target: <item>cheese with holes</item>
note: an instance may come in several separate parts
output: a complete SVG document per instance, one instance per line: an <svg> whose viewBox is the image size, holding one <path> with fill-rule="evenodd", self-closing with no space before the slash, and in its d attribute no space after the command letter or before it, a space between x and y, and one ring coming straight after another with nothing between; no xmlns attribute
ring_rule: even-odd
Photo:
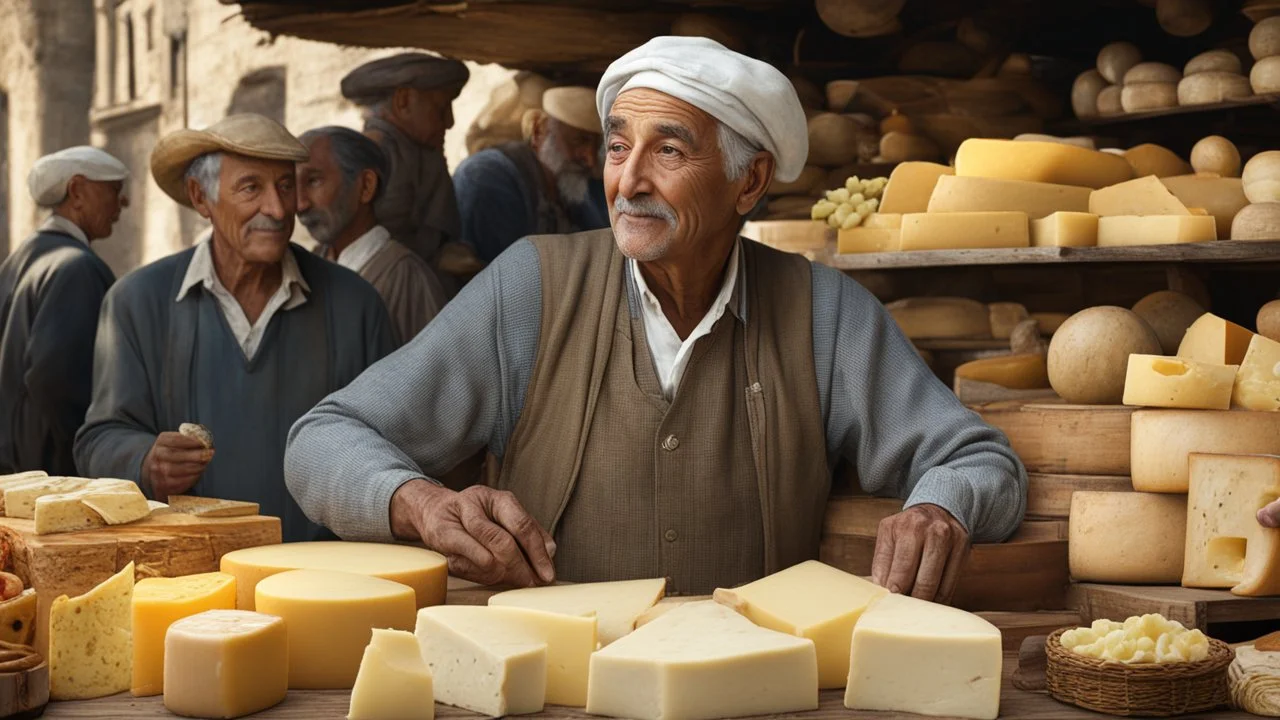
<svg viewBox="0 0 1280 720"><path fill-rule="evenodd" d="M33 645L38 606L38 597L34 588L27 588L18 595L0 603L0 641L26 645Z"/></svg>
<svg viewBox="0 0 1280 720"><path fill-rule="evenodd" d="M1188 208L1196 207L1204 209L1216 219L1216 233L1218 238L1227 238L1231 236L1232 221L1241 210L1249 204L1245 196L1241 179L1237 177L1217 177L1202 175L1186 175L1162 178L1161 182Z"/></svg>
<svg viewBox="0 0 1280 720"><path fill-rule="evenodd" d="M929 162L904 162L898 164L890 174L889 181L882 194L879 212L887 214L921 213L927 210L930 198L940 177L954 174L954 169L948 166Z"/></svg>
<svg viewBox="0 0 1280 720"><path fill-rule="evenodd" d="M1038 182L977 177L941 176L938 181L928 205L928 213L951 212L1011 211L1024 212L1033 220L1045 217L1056 212L1089 212L1090 189L1081 187Z"/></svg>
<svg viewBox="0 0 1280 720"><path fill-rule="evenodd" d="M434 720L433 680L429 669L422 657L420 646L414 634L406 631L374 629L372 638L364 653L349 705L348 720Z"/></svg>
<svg viewBox="0 0 1280 720"><path fill-rule="evenodd" d="M548 686L548 642L528 633L512 631L507 623L493 621L509 608L480 608L492 612L485 614L459 612L464 606L443 606L423 609L418 614L415 633L422 655L432 674L436 701L493 717L541 712Z"/></svg>
<svg viewBox="0 0 1280 720"><path fill-rule="evenodd" d="M136 697L162 694L164 689L164 658L166 633L171 625L178 620L209 610L229 610L235 607L235 578L224 573L207 573L173 578L154 577L141 580L135 586L132 602L133 654L131 693Z"/></svg>
<svg viewBox="0 0 1280 720"><path fill-rule="evenodd" d="M165 638L164 705L172 713L190 717L219 718L235 718L265 710L285 700L288 687L288 636L284 619L256 612L222 609L211 610L178 620L171 625Z"/></svg>
<svg viewBox="0 0 1280 720"><path fill-rule="evenodd" d="M962 364L955 369L955 377L994 384L1011 389L1025 390L1030 389L1049 388L1046 357L1042 354L1015 354L975 360Z"/></svg>
<svg viewBox="0 0 1280 720"><path fill-rule="evenodd" d="M897 229L887 229L864 227L857 227L847 230L840 230L838 234L837 247L837 252L842 254L851 253L864 253L895 252L901 250L901 231Z"/></svg>
<svg viewBox="0 0 1280 720"><path fill-rule="evenodd" d="M1035 247L1089 247L1097 244L1098 226L1098 216L1085 212L1057 212L1041 219L1031 220L1030 225L1031 245Z"/></svg>
<svg viewBox="0 0 1280 720"><path fill-rule="evenodd" d="M1125 216L1099 217L1097 246L1108 247L1207 242L1216 239L1216 223L1213 217L1186 214L1167 216Z"/></svg>
<svg viewBox="0 0 1280 720"><path fill-rule="evenodd" d="M1232 400L1235 405L1248 410L1265 411L1280 411L1280 343L1261 335L1255 335L1252 339L1235 379Z"/></svg>
<svg viewBox="0 0 1280 720"><path fill-rule="evenodd" d="M1196 454L1190 456L1189 465L1190 475L1186 553L1182 584L1187 587L1230 588L1236 595L1259 596L1280 594L1280 529L1263 527L1257 520L1257 510L1280 498L1280 456Z"/></svg>
<svg viewBox="0 0 1280 720"><path fill-rule="evenodd" d="M431 551L406 545L348 542L301 542L246 548L222 555L219 569L237 577L237 608L253 610L255 587L263 579L284 571L299 569L329 570L358 573L404 584L414 589L417 607L442 604L445 598L447 579L447 563L443 556Z"/></svg>
<svg viewBox="0 0 1280 720"><path fill-rule="evenodd" d="M134 565L131 561L127 566L83 595L73 598L62 595L52 601L49 618L49 649L48 658L51 700L93 699L129 690L132 674L132 629L131 602L134 585Z"/></svg>
<svg viewBox="0 0 1280 720"><path fill-rule="evenodd" d="M391 581L354 573L320 570L294 570L273 575L258 583L255 593L255 604L258 611L284 618L289 638L289 687L295 689L351 689L364 651L374 627L408 630L413 627L415 606L413 588Z"/></svg>
<svg viewBox="0 0 1280 720"><path fill-rule="evenodd" d="M1028 247L1030 243L1028 216L1022 212L955 212L951 213L916 213L904 215L901 233L901 249L905 251L918 250L942 250Z"/></svg>
<svg viewBox="0 0 1280 720"><path fill-rule="evenodd" d="M955 338L991 338L989 310L985 304L966 298L936 297L917 298L906 298L888 303L885 307L905 335L912 339Z"/></svg>
<svg viewBox="0 0 1280 720"><path fill-rule="evenodd" d="M1130 354L1128 362L1123 404L1135 406L1219 410L1230 408L1232 390L1238 366L1209 364L1181 358L1139 354Z"/></svg>
<svg viewBox="0 0 1280 720"><path fill-rule="evenodd" d="M666 582L664 578L649 579L548 586L513 590L495 594L488 599L489 606L516 607L581 617L596 617L600 645L607 645L635 630L637 619L664 597Z"/></svg>
<svg viewBox="0 0 1280 720"><path fill-rule="evenodd" d="M850 640L855 625L865 609L889 592L880 586L817 561L807 561L735 589L717 589L713 597L716 601L734 609L761 627L812 640L817 653L819 688L845 688L849 673Z"/></svg>
<svg viewBox="0 0 1280 720"><path fill-rule="evenodd" d="M1187 521L1187 502L1184 496L1137 492L1076 491L1072 493L1069 515L1069 570L1074 581L1133 584L1156 583L1177 583L1181 577Z"/></svg>
<svg viewBox="0 0 1280 720"><path fill-rule="evenodd" d="M1239 454L1280 454L1280 413L1233 410L1224 411L1154 409L1134 411L1131 421L1131 477L1135 490L1147 492L1186 493L1188 486L1188 457L1192 452Z"/></svg>
<svg viewBox="0 0 1280 720"><path fill-rule="evenodd" d="M1237 365L1241 363L1254 334L1241 326L1223 319L1210 313L1204 313L1187 330L1178 348L1177 355L1183 358L1211 364Z"/></svg>
<svg viewBox="0 0 1280 720"><path fill-rule="evenodd" d="M981 177L1062 184L1097 189L1133 179L1133 169L1123 157L1064 144L976 138L970 138L960 145L955 158L955 174L959 176Z"/></svg>
<svg viewBox="0 0 1280 720"><path fill-rule="evenodd" d="M902 218L902 213L891 213L877 212L869 215L863 219L861 227L868 229L878 229L897 230L901 228Z"/></svg>
<svg viewBox="0 0 1280 720"><path fill-rule="evenodd" d="M1190 215L1187 207L1180 202L1159 179L1150 175L1112 186L1092 191L1088 203L1088 212L1103 217L1115 216Z"/></svg>
<svg viewBox="0 0 1280 720"><path fill-rule="evenodd" d="M866 610L853 630L850 668L844 706L856 710L903 712L991 720L998 716L1003 655L1000 630L987 621L969 612L891 593Z"/></svg>
<svg viewBox="0 0 1280 720"><path fill-rule="evenodd" d="M734 611L715 602L705 601L682 604L592 656L587 713L648 720L700 720L810 711L818 707L818 666L814 642L757 626Z"/></svg>

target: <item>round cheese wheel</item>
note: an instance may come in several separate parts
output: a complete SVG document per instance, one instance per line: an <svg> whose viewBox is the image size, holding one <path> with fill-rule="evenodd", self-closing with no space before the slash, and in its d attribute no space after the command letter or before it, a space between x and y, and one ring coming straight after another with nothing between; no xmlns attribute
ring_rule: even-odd
<svg viewBox="0 0 1280 720"><path fill-rule="evenodd" d="M1238 74L1242 74L1243 70L1241 59L1234 53L1228 50L1210 50L1194 57L1186 65L1184 69L1184 76L1190 76L1198 73L1209 72L1222 72Z"/></svg>
<svg viewBox="0 0 1280 720"><path fill-rule="evenodd" d="M811 118L808 123L809 143L809 164L830 168L851 163L857 160L857 143L860 126L851 118L833 113L821 113Z"/></svg>
<svg viewBox="0 0 1280 720"><path fill-rule="evenodd" d="M1143 83L1169 82L1176 83L1182 79L1182 73L1176 68L1168 64L1155 62L1143 62L1134 66L1126 72L1123 78L1123 85Z"/></svg>
<svg viewBox="0 0 1280 720"><path fill-rule="evenodd" d="M1052 336L1047 359L1049 380L1054 390L1068 402L1080 404L1118 404L1122 401L1129 354L1161 354L1161 344L1154 330L1134 312L1125 308L1110 306L1099 306L1086 309L1072 316Z"/></svg>
<svg viewBox="0 0 1280 720"><path fill-rule="evenodd" d="M890 132L881 137L880 144L880 156L887 162L927 161L938 159L941 155L941 150L933 141L926 137L899 132Z"/></svg>
<svg viewBox="0 0 1280 720"><path fill-rule="evenodd" d="M1212 5L1209 0L1158 0L1156 6L1157 19L1162 29L1171 35L1179 37L1189 37L1197 35L1208 29L1213 21Z"/></svg>
<svg viewBox="0 0 1280 720"><path fill-rule="evenodd" d="M1265 18L1255 25L1248 38L1248 44L1250 52L1255 60L1260 60L1280 55L1280 16Z"/></svg>
<svg viewBox="0 0 1280 720"><path fill-rule="evenodd" d="M1256 62L1250 74L1250 81L1254 94L1264 94L1280 92L1280 55L1275 55Z"/></svg>
<svg viewBox="0 0 1280 720"><path fill-rule="evenodd" d="M1190 173L1191 166L1179 156L1166 148L1152 143L1146 143L1132 148L1124 152L1124 157L1134 169L1135 177L1144 177L1148 175L1154 175L1159 178L1182 175Z"/></svg>
<svg viewBox="0 0 1280 720"><path fill-rule="evenodd" d="M1182 574L1186 538L1187 500L1185 496L1130 492L1076 491L1070 494L1068 560L1070 575L1077 582L1178 584ZM1133 532L1136 527L1144 527L1144 533Z"/></svg>
<svg viewBox="0 0 1280 720"><path fill-rule="evenodd" d="M1204 138L1196 143L1191 152L1190 158L1191 164L1197 173L1213 173L1223 177L1238 177L1241 169L1241 157L1234 143L1222 136L1214 135Z"/></svg>
<svg viewBox="0 0 1280 720"><path fill-rule="evenodd" d="M1175 355L1188 327L1207 311L1196 300L1180 292L1166 290L1152 293L1139 300L1132 308L1133 312L1143 319L1155 332L1159 340L1162 354Z"/></svg>
<svg viewBox="0 0 1280 720"><path fill-rule="evenodd" d="M818 15L824 24L834 32L850 37L871 37L889 34L902 27L896 18L905 4L905 0L816 0L815 4Z"/></svg>
<svg viewBox="0 0 1280 720"><path fill-rule="evenodd" d="M1250 80L1242 75L1227 72L1209 71L1186 76L1178 83L1177 96L1179 105L1192 105L1216 103L1228 100L1246 98L1252 96L1253 92Z"/></svg>
<svg viewBox="0 0 1280 720"><path fill-rule="evenodd" d="M1095 141L1091 137L1085 136L1062 137L1035 133L1023 133L1012 138L1016 141L1043 142L1051 142L1079 147L1090 150L1097 150Z"/></svg>
<svg viewBox="0 0 1280 720"><path fill-rule="evenodd" d="M1270 339L1280 342L1280 300L1274 300L1262 306L1258 313L1256 323L1258 333Z"/></svg>
<svg viewBox="0 0 1280 720"><path fill-rule="evenodd" d="M1255 155L1244 167L1242 178L1245 195L1251 203L1269 203L1280 202L1280 151L1267 151Z"/></svg>
<svg viewBox="0 0 1280 720"><path fill-rule="evenodd" d="M1133 84L1127 84L1123 86L1121 96L1121 104L1124 112L1131 113L1176 107L1178 103L1177 94L1177 84L1172 82L1145 82Z"/></svg>
<svg viewBox="0 0 1280 720"><path fill-rule="evenodd" d="M821 189L827 179L827 172L820 167L809 165L804 168L798 178L791 182L782 182L775 178L768 188L768 194L772 196L795 195L810 195Z"/></svg>
<svg viewBox="0 0 1280 720"><path fill-rule="evenodd" d="M1099 115L1105 116L1110 115L1122 114L1124 111L1122 103L1122 86L1118 85L1110 85L1100 91L1097 97L1097 107Z"/></svg>
<svg viewBox="0 0 1280 720"><path fill-rule="evenodd" d="M1109 84L1095 68L1080 74L1074 81L1071 94L1072 107L1077 118L1089 118L1098 116L1098 95Z"/></svg>
<svg viewBox="0 0 1280 720"><path fill-rule="evenodd" d="M828 109L836 113L844 112L856 95L859 84L857 80L837 80L828 82L825 89Z"/></svg>
<svg viewBox="0 0 1280 720"><path fill-rule="evenodd" d="M1133 43L1123 42L1115 42L1103 47L1097 57L1097 68L1102 77L1112 84L1118 84L1122 82L1125 75L1132 67L1140 63L1142 56L1140 51Z"/></svg>
<svg viewBox="0 0 1280 720"><path fill-rule="evenodd" d="M1252 203L1239 211L1232 222L1231 233L1231 240L1280 240L1280 202Z"/></svg>

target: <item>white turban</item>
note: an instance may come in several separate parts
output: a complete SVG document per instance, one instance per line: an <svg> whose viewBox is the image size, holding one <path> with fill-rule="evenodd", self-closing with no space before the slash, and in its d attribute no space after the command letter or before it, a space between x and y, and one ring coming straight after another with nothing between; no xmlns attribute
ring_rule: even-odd
<svg viewBox="0 0 1280 720"><path fill-rule="evenodd" d="M601 118L606 118L619 94L631 89L647 88L672 96L704 111L773 155L777 163L776 178L787 183L799 177L808 156L808 138L806 117L792 83L774 66L730 50L715 41L700 37L657 37L614 61L603 75L596 93L596 104Z"/></svg>
<svg viewBox="0 0 1280 720"><path fill-rule="evenodd" d="M115 157L97 148L86 146L76 146L47 155L36 161L28 175L28 189L38 206L51 207L59 204L66 198L68 182L76 175L84 176L87 180L108 182L125 180L130 175L127 167Z"/></svg>

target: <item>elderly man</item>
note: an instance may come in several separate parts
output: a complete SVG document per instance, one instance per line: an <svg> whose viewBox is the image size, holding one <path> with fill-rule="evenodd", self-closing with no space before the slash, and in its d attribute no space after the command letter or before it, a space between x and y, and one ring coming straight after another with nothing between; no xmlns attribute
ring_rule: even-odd
<svg viewBox="0 0 1280 720"><path fill-rule="evenodd" d="M401 343L411 340L439 311L447 299L436 275L423 259L392 238L387 229L378 224L374 208L388 174L388 164L384 155L372 140L349 128L328 126L308 131L299 138L311 153L308 160L298 164L298 217L320 246L319 251L324 257L358 273L377 289L386 304Z"/></svg>
<svg viewBox="0 0 1280 720"><path fill-rule="evenodd" d="M776 69L701 38L658 38L620 58L605 73L596 96L606 130L605 182L613 229L571 236L546 236L518 242L470 284L417 339L309 412L292 430L285 479L307 514L349 539L416 539L448 556L452 572L481 582L538 583L667 576L673 592L698 594L747 581L816 556L834 463L842 456L855 463L865 492L905 498L907 509L880 524L873 575L891 590L945 600L954 587L969 541L998 542L1014 532L1025 510L1026 473L1000 433L983 423L931 374L875 298L840 272L738 238L742 219L765 193L772 177L795 179L807 158L805 116L790 82ZM432 481L459 459L484 445L503 461L496 487L470 487L457 493Z"/></svg>
<svg viewBox="0 0 1280 720"><path fill-rule="evenodd" d="M322 398L343 386L392 349L394 340L389 318L374 288L353 273L290 244L297 200L295 163L308 159L306 148L277 123L259 115L234 115L202 131L181 130L164 137L154 149L150 163L155 181L167 195L212 221L212 236L189 249L141 268L115 285L105 298L95 353L93 400L74 447L78 466L84 474L133 479L156 500L183 493L258 502L263 513L280 517L285 541L314 539L324 532L306 519L282 482L282 460L287 432L295 420ZM199 423L211 432L217 450L175 430L185 423Z"/></svg>
<svg viewBox="0 0 1280 720"><path fill-rule="evenodd" d="M128 200L122 188L129 171L118 159L98 149L80 145L38 159L28 175L28 186L35 203L53 211L40 228L0 265L0 475L36 469L59 475L76 475L72 449L75 432L83 422L91 394L93 346L102 299L115 279L111 269L89 248L90 242L108 237Z"/></svg>
<svg viewBox="0 0 1280 720"><path fill-rule="evenodd" d="M511 142L471 155L459 165L453 177L462 221L462 239L484 263L490 262L519 239L533 235L565 234L608 227L609 217L598 175L602 137L600 118L595 108L595 90L579 87L550 88L543 94L543 109L528 111L524 124L526 142Z"/></svg>

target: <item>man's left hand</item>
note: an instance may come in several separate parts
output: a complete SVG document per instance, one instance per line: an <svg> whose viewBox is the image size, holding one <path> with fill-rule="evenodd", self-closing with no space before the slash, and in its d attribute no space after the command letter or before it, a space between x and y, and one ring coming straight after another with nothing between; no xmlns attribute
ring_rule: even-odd
<svg viewBox="0 0 1280 720"><path fill-rule="evenodd" d="M939 505L921 504L884 519L879 523L871 575L874 582L894 592L929 601L948 603L954 591L969 545L969 536L959 521Z"/></svg>

